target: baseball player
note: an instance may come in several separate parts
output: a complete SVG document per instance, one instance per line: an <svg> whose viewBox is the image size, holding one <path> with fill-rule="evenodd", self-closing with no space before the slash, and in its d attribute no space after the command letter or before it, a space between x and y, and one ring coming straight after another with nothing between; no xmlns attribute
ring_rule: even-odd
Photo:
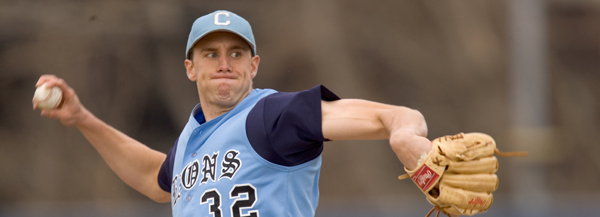
<svg viewBox="0 0 600 217"><path fill-rule="evenodd" d="M120 132L98 119L82 105L73 89L63 80L51 75L43 75L37 85L59 86L64 92L64 104L58 109L40 111L43 116L59 119L64 125L77 127L124 182L148 197L158 202L171 202L173 216L255 217L262 216L314 216L319 196L318 184L323 146L323 142L330 140L389 139L390 144L400 161L409 169L414 169L421 154L430 152L432 143L426 138L427 128L423 116L417 110L357 99L341 99L322 85L298 92L278 92L274 90L253 88L252 82L257 73L260 60L250 24L243 18L231 12L220 10L198 18L193 24L187 44L185 65L188 78L196 84L200 102L191 112L187 123L170 151L166 154L153 150Z"/></svg>

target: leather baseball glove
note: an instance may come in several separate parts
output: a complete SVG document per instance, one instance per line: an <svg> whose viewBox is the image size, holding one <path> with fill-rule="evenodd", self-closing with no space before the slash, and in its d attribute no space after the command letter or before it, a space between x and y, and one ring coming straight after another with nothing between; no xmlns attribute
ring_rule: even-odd
<svg viewBox="0 0 600 217"><path fill-rule="evenodd" d="M528 155L524 153L503 153L499 151L493 138L487 134L479 133L462 133L451 136L446 136L438 138L432 141L432 149L427 155L424 153L418 163L416 169L412 170L405 169L407 173L398 178L403 179L410 177L425 195L427 200L435 207L425 216L429 217L437 209L437 217L441 212L449 216L471 215L486 212L494 201L492 193L498 188L498 178L496 174L498 163L494 153L504 156L519 156Z"/></svg>

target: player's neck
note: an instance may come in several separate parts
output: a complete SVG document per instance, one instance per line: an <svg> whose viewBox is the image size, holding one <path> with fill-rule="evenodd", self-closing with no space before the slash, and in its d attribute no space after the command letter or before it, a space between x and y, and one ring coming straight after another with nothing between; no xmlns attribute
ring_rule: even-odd
<svg viewBox="0 0 600 217"><path fill-rule="evenodd" d="M235 107L236 106L229 108L225 108L213 106L204 106L202 103L201 105L205 120L207 122L220 116L221 115L226 113Z"/></svg>
<svg viewBox="0 0 600 217"><path fill-rule="evenodd" d="M230 111L236 107L240 102L248 96L250 91L249 92L243 95L243 97L239 98L238 101L231 105L224 104L224 105L216 103L210 103L206 102L201 99L200 101L201 101L200 105L206 122L207 122L220 116Z"/></svg>

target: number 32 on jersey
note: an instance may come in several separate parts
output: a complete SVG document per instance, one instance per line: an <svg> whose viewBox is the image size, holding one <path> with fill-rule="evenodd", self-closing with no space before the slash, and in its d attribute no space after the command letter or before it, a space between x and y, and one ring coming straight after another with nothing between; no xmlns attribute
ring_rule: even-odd
<svg viewBox="0 0 600 217"><path fill-rule="evenodd" d="M229 199L234 200L230 209L232 217L259 217L259 212L256 210L247 210L253 208L257 198L256 193L256 188L250 184L243 184L239 185L235 185L229 193ZM222 217L221 197L221 193L216 189L209 189L204 192L201 198L200 204L209 204L209 212L215 217ZM243 215L243 212L247 214Z"/></svg>

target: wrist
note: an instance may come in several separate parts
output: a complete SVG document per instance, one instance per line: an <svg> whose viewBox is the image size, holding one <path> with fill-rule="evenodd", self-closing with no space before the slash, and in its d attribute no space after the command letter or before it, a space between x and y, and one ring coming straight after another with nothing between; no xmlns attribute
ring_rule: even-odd
<svg viewBox="0 0 600 217"><path fill-rule="evenodd" d="M84 107L82 106L80 110L77 115L73 118L73 121L71 125L76 127L80 129L87 128L88 128L94 125L94 124L98 119L88 110Z"/></svg>
<svg viewBox="0 0 600 217"><path fill-rule="evenodd" d="M400 161L408 168L411 169L415 168L418 164L418 161L423 154L427 154L430 152L432 144L427 138L418 135L414 132L410 130L395 130L390 139L390 145Z"/></svg>

